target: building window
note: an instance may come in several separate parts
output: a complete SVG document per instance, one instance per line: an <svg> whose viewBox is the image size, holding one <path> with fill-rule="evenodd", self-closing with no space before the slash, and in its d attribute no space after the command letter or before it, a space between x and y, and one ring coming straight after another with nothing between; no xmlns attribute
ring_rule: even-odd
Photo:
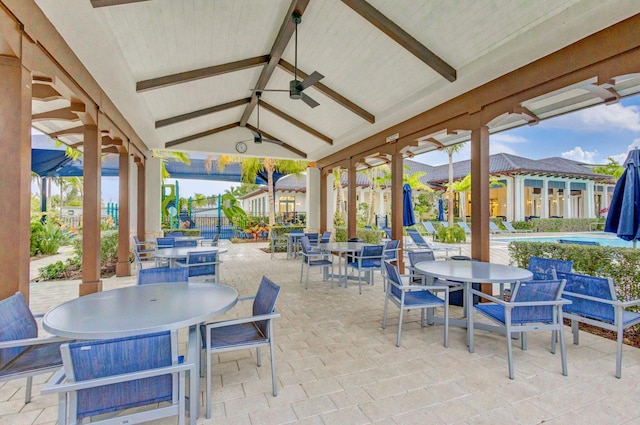
<svg viewBox="0 0 640 425"><path fill-rule="evenodd" d="M292 196L281 196L279 199L279 210L280 214L287 214L295 212L295 198Z"/></svg>

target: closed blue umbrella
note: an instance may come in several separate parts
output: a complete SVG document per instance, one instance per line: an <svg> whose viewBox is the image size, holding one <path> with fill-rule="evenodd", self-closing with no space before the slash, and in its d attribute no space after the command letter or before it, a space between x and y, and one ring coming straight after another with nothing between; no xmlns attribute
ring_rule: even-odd
<svg viewBox="0 0 640 425"><path fill-rule="evenodd" d="M442 199L438 199L438 221L444 221L444 206L443 201Z"/></svg>
<svg viewBox="0 0 640 425"><path fill-rule="evenodd" d="M412 190L409 184L404 184L403 189L403 226L411 226L415 225L414 211L413 207L412 196Z"/></svg>
<svg viewBox="0 0 640 425"><path fill-rule="evenodd" d="M633 242L635 248L637 239L640 238L640 150L634 148L629 154L623 165L625 169L621 177L617 180L605 225L605 231L615 233L621 239Z"/></svg>

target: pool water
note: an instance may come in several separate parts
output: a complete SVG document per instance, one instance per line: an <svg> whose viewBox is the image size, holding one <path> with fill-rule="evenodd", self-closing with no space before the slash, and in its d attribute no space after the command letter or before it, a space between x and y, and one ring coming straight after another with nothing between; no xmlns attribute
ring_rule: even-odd
<svg viewBox="0 0 640 425"><path fill-rule="evenodd" d="M621 239L610 233L598 232L594 232L594 234L589 236L581 235L573 235L559 234L558 236L530 237L495 238L494 241L507 242L515 241L520 242L558 242L558 239L573 240L583 242L596 242L603 246L607 246L631 248L633 247L632 241L626 241Z"/></svg>

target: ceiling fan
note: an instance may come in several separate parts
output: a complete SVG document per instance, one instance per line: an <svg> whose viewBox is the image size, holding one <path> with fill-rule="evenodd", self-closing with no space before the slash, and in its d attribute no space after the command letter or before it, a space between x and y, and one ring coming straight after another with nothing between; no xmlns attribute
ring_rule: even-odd
<svg viewBox="0 0 640 425"><path fill-rule="evenodd" d="M289 89L264 89L259 91L288 92L291 99L302 99L306 104L312 108L319 106L319 103L304 93L303 91L307 88L319 82L324 76L316 71L307 76L304 80L299 81L297 77L298 70L297 67L297 30L298 26L301 22L301 15L295 11L292 15L292 19L295 24L295 48L294 75L294 79L290 81Z"/></svg>
<svg viewBox="0 0 640 425"><path fill-rule="evenodd" d="M246 140L236 143L236 150L240 153L245 153L247 149L245 142L253 140L254 143L259 144L265 142L272 143L278 145L283 145L283 142L278 140L272 140L264 137L260 131L260 118L259 114L260 110L260 102L261 92L257 90L256 94L257 100L257 118L256 131L251 130L252 136L253 134L253 139Z"/></svg>

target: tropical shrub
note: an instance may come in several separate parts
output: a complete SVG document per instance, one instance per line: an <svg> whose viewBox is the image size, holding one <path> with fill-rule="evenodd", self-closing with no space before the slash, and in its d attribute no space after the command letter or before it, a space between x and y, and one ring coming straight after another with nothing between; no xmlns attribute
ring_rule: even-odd
<svg viewBox="0 0 640 425"><path fill-rule="evenodd" d="M356 228L356 237L361 239L366 243L379 244L381 243L382 233L379 229ZM335 227L335 242L346 242L348 239L347 228L342 226L338 227Z"/></svg>
<svg viewBox="0 0 640 425"><path fill-rule="evenodd" d="M459 226L451 226L447 227L443 226L439 226L436 230L436 239L441 242L448 243L461 243L466 241L466 235L464 229Z"/></svg>
<svg viewBox="0 0 640 425"><path fill-rule="evenodd" d="M46 280L63 279L67 277L66 271L67 273L68 266L61 261L56 262L43 267L39 268L39 274L41 279Z"/></svg>
<svg viewBox="0 0 640 425"><path fill-rule="evenodd" d="M539 232L576 232L593 230L591 225L601 220L593 218L573 218L567 219L553 218L543 219L537 218L539 219L533 219L526 222L514 222L513 225L516 229L530 228ZM515 225L523 226L524 223L530 227L518 227Z"/></svg>
<svg viewBox="0 0 640 425"><path fill-rule="evenodd" d="M36 255L40 253L48 255L56 254L60 246L68 242L68 237L66 232L57 224L50 220L46 221L44 224L37 220L32 220L30 226L31 230L30 245L30 255Z"/></svg>

